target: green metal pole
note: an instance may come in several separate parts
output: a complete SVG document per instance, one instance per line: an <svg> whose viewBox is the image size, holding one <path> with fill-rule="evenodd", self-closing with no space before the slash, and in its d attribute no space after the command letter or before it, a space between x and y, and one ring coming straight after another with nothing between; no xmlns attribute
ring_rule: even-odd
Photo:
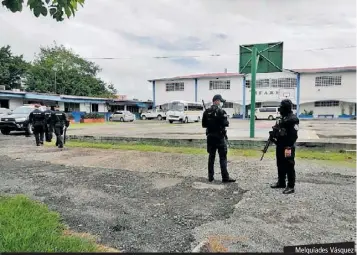
<svg viewBox="0 0 357 255"><path fill-rule="evenodd" d="M250 121L250 138L254 138L255 136L255 105L256 85L256 81L257 61L257 48L255 47L253 47L252 51L251 70L251 102Z"/></svg>

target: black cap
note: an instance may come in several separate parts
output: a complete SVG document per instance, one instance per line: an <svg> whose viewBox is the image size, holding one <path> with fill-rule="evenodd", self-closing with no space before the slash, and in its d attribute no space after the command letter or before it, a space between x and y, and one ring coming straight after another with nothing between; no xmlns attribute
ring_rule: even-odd
<svg viewBox="0 0 357 255"><path fill-rule="evenodd" d="M221 95L217 94L219 95L215 95L212 100L213 102L217 100L218 100L224 103L225 102L227 101L223 99Z"/></svg>

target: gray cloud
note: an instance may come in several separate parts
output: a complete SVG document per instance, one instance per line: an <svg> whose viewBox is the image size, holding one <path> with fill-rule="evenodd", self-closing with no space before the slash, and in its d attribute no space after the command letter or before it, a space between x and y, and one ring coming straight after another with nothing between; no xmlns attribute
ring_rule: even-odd
<svg viewBox="0 0 357 255"><path fill-rule="evenodd" d="M307 68L348 65L355 65L356 48L313 51L305 51L312 48L341 47L347 45L356 45L356 2L352 0L337 1L333 0L238 0L182 0L178 1L162 0L102 0L98 1L86 1L84 8L80 9L75 18L58 23L48 18L35 18L27 9L16 15L0 7L0 45L11 44L15 53L22 54L29 60L33 59L34 53L38 52L40 45L50 45L54 40L71 48L84 57L114 57L123 59L109 60L95 60L103 69L101 76L107 81L113 82L120 93L137 98L148 99L152 94L147 79L197 73L220 72L227 68L230 73L238 70L238 59L239 45L280 41L284 41L284 68ZM155 56L178 56L202 56L198 58L190 58L156 59ZM221 54L221 57L209 57L213 54Z"/></svg>
<svg viewBox="0 0 357 255"><path fill-rule="evenodd" d="M208 49L200 39L196 37L192 36L184 37L176 39L171 42L169 40L162 38L146 36L136 35L126 32L122 32L121 35L128 40L133 41L133 43L142 44L140 45L156 47L161 50L168 51L195 51L206 50Z"/></svg>

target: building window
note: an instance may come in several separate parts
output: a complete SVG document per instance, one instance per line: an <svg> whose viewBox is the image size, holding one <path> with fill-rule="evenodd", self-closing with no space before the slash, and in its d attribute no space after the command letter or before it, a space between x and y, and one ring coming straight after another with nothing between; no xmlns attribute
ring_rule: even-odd
<svg viewBox="0 0 357 255"><path fill-rule="evenodd" d="M64 103L65 112L79 112L80 110L80 104L78 103Z"/></svg>
<svg viewBox="0 0 357 255"><path fill-rule="evenodd" d="M184 91L184 82L175 82L173 83L166 83L166 91Z"/></svg>
<svg viewBox="0 0 357 255"><path fill-rule="evenodd" d="M269 79L258 79L260 80L256 80L256 88L268 88L269 86Z"/></svg>
<svg viewBox="0 0 357 255"><path fill-rule="evenodd" d="M127 111L130 111L132 113L138 113L139 112L139 108L136 106L127 106Z"/></svg>
<svg viewBox="0 0 357 255"><path fill-rule="evenodd" d="M341 85L342 77L340 76L320 76L315 78L315 86L337 86Z"/></svg>
<svg viewBox="0 0 357 255"><path fill-rule="evenodd" d="M0 108L5 108L9 109L9 100L0 100Z"/></svg>
<svg viewBox="0 0 357 255"><path fill-rule="evenodd" d="M339 106L339 101L319 101L315 102L315 107L334 107Z"/></svg>
<svg viewBox="0 0 357 255"><path fill-rule="evenodd" d="M276 79L271 79L271 87L278 88L295 88L297 86L297 82L296 78L280 78Z"/></svg>
<svg viewBox="0 0 357 255"><path fill-rule="evenodd" d="M92 113L93 112L98 112L99 110L98 104L91 104Z"/></svg>
<svg viewBox="0 0 357 255"><path fill-rule="evenodd" d="M296 78L279 78L277 79L262 79L256 80L256 88L270 88L268 87L277 88L294 88L298 85L297 84ZM250 88L251 86L251 82L250 80L246 80L246 88Z"/></svg>
<svg viewBox="0 0 357 255"><path fill-rule="evenodd" d="M224 104L223 102L223 107L221 108L234 108L233 105L233 103L231 102L225 102Z"/></svg>
<svg viewBox="0 0 357 255"><path fill-rule="evenodd" d="M209 82L209 89L212 90L229 90L230 88L230 80L214 80Z"/></svg>

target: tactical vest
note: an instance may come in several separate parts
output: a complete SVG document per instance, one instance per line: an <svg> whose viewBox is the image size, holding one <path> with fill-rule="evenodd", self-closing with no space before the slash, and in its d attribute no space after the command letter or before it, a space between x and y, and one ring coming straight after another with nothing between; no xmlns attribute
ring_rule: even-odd
<svg viewBox="0 0 357 255"><path fill-rule="evenodd" d="M33 125L35 126L39 126L44 125L45 118L43 112L42 112L38 110L34 110L32 113L33 117Z"/></svg>
<svg viewBox="0 0 357 255"><path fill-rule="evenodd" d="M220 133L223 131L224 127L223 128L221 124L221 120L222 116L219 115L219 110L220 109L211 107L212 108L207 109L207 132L210 133Z"/></svg>

